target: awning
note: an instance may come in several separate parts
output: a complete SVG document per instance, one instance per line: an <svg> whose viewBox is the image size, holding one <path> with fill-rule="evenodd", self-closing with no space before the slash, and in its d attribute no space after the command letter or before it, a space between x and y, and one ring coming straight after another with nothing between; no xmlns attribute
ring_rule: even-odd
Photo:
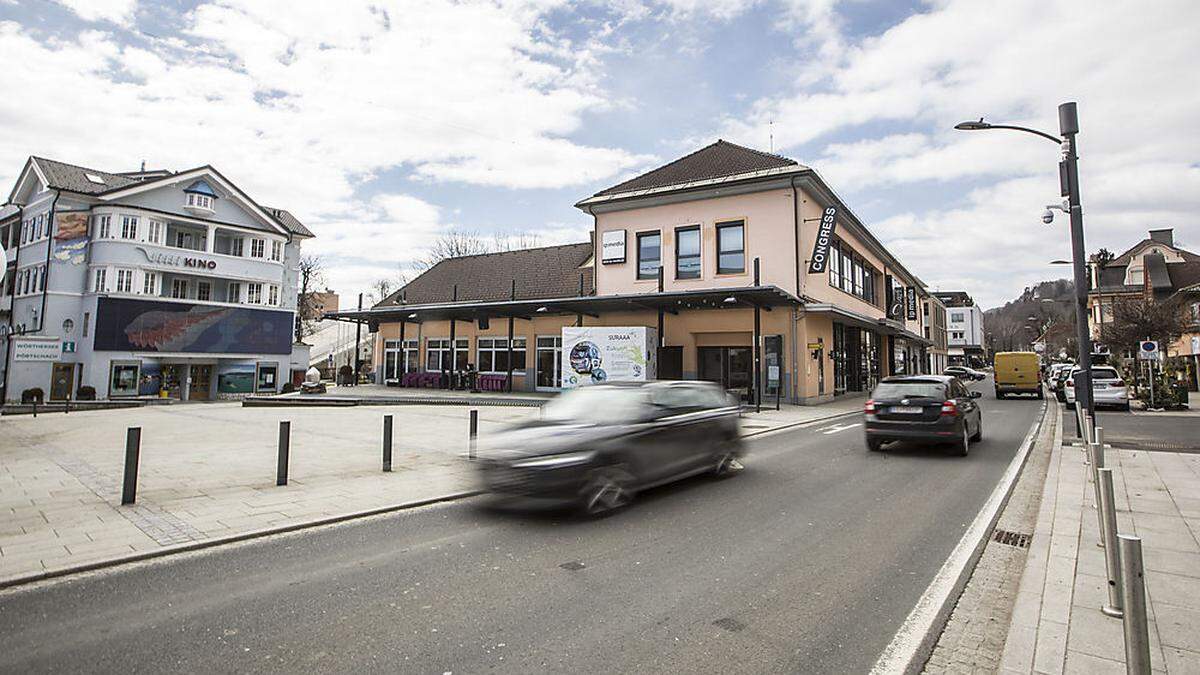
<svg viewBox="0 0 1200 675"><path fill-rule="evenodd" d="M581 314L597 317L603 313L644 310L661 311L674 314L684 310L745 308L757 306L768 311L777 306L798 306L802 304L800 299L775 285L651 293L492 301L433 303L383 306L368 309L326 312L324 318L365 322L374 324L403 321L414 322L454 319L472 321L484 318L503 318L512 317L530 319L540 315L572 315Z"/></svg>
<svg viewBox="0 0 1200 675"><path fill-rule="evenodd" d="M821 315L827 315L834 320L844 324L875 331L885 335L894 335L916 343L928 346L933 344L932 341L909 330L901 323L891 319L867 316L829 303L805 303L804 308L806 313Z"/></svg>

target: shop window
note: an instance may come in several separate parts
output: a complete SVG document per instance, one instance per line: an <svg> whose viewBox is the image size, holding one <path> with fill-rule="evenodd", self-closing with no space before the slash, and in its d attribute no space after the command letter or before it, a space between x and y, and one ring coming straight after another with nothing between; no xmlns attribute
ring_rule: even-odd
<svg viewBox="0 0 1200 675"><path fill-rule="evenodd" d="M661 265L661 234L657 231L637 234L638 250L638 264L637 279L656 279Z"/></svg>
<svg viewBox="0 0 1200 675"><path fill-rule="evenodd" d="M256 382L255 388L256 392L271 392L276 391L277 385L278 363L259 363L257 367Z"/></svg>
<svg viewBox="0 0 1200 675"><path fill-rule="evenodd" d="M477 338L477 366L480 373L507 373L508 365L508 355L507 338ZM523 371L526 366L526 339L522 337L514 337L512 354L514 371Z"/></svg>
<svg viewBox="0 0 1200 675"><path fill-rule="evenodd" d="M716 224L717 242L717 274L736 274L745 272L744 221L733 221Z"/></svg>
<svg viewBox="0 0 1200 675"><path fill-rule="evenodd" d="M109 390L110 396L134 396L138 394L138 388L140 364L136 362L132 363L112 363L111 368L110 385Z"/></svg>
<svg viewBox="0 0 1200 675"><path fill-rule="evenodd" d="M456 367L452 367L450 359L450 340L429 338L427 342L427 359L426 370L432 372L440 372L444 370L465 370L467 365L469 340L465 338L456 339L455 359Z"/></svg>
<svg viewBox="0 0 1200 675"><path fill-rule="evenodd" d="M699 225L676 228L676 266L675 275L677 279L695 279L701 277L701 235Z"/></svg>

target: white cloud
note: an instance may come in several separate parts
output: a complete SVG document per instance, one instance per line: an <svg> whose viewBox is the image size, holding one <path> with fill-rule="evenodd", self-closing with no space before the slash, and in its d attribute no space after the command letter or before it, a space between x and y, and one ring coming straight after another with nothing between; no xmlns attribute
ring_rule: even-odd
<svg viewBox="0 0 1200 675"><path fill-rule="evenodd" d="M98 21L102 20L124 25L132 21L137 5L137 0L55 0L70 9L84 21Z"/></svg>
<svg viewBox="0 0 1200 675"><path fill-rule="evenodd" d="M1153 4L1021 1L997 5L966 0L940 0L880 35L846 45L826 3L814 2L807 27L830 56L805 63L792 91L755 100L749 115L724 120L721 135L736 139L763 139L772 119L777 148L821 148L814 157L799 157L819 170L852 202L874 202L876 188L904 186L915 200L934 206L922 212L905 203L889 205L895 216L873 226L916 274L943 287L965 287L985 304L998 304L1016 295L1024 284L1064 273L1043 265L1052 258L1070 256L1063 222L1046 229L1037 217L1044 205L1056 200L1058 148L1031 136L999 131L965 133L950 130L955 123L975 116L1057 132L1056 106L1066 100L1079 101L1081 180L1089 252L1104 246L1118 251L1140 239L1149 227L1174 226L1178 238L1200 244L1200 168L1200 88L1189 86L1200 51L1193 32L1200 23L1200 4L1180 0ZM965 180L996 181L991 188L963 195L945 191L946 185ZM859 140L829 142L834 134ZM863 137L882 128L884 135Z"/></svg>

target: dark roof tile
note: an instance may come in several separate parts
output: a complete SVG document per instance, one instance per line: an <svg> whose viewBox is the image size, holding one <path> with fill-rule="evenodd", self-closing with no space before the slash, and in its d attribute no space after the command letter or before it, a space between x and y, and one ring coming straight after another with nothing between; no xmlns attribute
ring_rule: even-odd
<svg viewBox="0 0 1200 675"><path fill-rule="evenodd" d="M39 157L32 157L49 183L50 188L61 189L84 194L95 194L116 188L123 187L140 181L126 176L101 171ZM89 173L103 180L103 183L97 183L87 178Z"/></svg>

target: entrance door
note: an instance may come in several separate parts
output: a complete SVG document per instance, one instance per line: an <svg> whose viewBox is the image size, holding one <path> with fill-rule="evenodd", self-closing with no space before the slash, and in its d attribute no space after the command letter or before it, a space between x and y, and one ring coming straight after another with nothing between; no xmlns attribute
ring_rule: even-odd
<svg viewBox="0 0 1200 675"><path fill-rule="evenodd" d="M662 380L683 380L683 348L680 346L659 347L658 353L657 368L657 379Z"/></svg>
<svg viewBox="0 0 1200 675"><path fill-rule="evenodd" d="M52 369L52 377L50 391L50 400L65 400L70 397L73 389L72 385L75 379L74 369L76 364L70 363L54 363Z"/></svg>
<svg viewBox="0 0 1200 675"><path fill-rule="evenodd" d="M752 376L753 360L753 351L751 347L699 347L699 379L717 382L725 389L734 390L743 398L749 399Z"/></svg>
<svg viewBox="0 0 1200 675"><path fill-rule="evenodd" d="M560 336L555 337L536 337L536 389L541 390L556 390L561 388L561 362L562 340Z"/></svg>
<svg viewBox="0 0 1200 675"><path fill-rule="evenodd" d="M191 384L189 390L189 400L208 400L210 395L211 376L212 372L212 366L207 364L193 364L191 367Z"/></svg>

